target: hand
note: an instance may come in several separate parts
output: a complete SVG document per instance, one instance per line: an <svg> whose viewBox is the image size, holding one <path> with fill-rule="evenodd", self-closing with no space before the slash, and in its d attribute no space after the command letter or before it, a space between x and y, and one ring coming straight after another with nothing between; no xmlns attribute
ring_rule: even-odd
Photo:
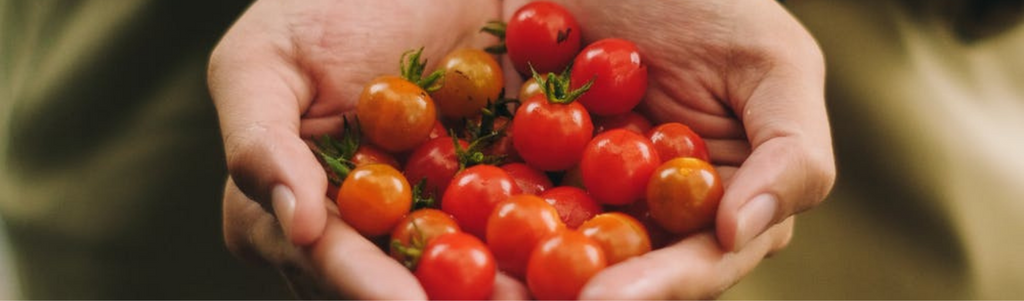
<svg viewBox="0 0 1024 301"><path fill-rule="evenodd" d="M484 23L497 17L500 8L497 2L375 1L344 2L321 0L292 2L266 0L256 2L227 33L212 54L208 77L210 90L218 111L230 177L224 197L224 236L229 249L241 257L271 264L283 272L299 296L321 298L349 298L424 299L424 293L411 273L339 219L331 201L325 196L328 185L326 175L304 139L330 133L339 133L342 127L341 115L351 113L364 84L379 75L399 73L398 61L404 51L425 46L424 55L435 63L446 53L460 47L482 48L494 43L493 39L477 32ZM500 276L495 289L496 297L522 298L524 290L520 283Z"/></svg>
<svg viewBox="0 0 1024 301"><path fill-rule="evenodd" d="M706 139L712 161L722 175L726 189L721 202L714 231L690 236L670 246L611 267L594 277L583 291L581 298L641 299L654 298L708 298L716 296L749 272L768 254L785 246L792 234L792 215L813 207L822 201L833 185L835 173L830 133L824 103L824 68L823 57L815 42L802 26L775 1L689 1L645 2L577 1L563 3L581 23L584 44L606 37L621 37L637 44L649 68L649 88L640 109L655 122L678 121L688 125ZM506 19L522 4L505 2L504 14Z"/></svg>

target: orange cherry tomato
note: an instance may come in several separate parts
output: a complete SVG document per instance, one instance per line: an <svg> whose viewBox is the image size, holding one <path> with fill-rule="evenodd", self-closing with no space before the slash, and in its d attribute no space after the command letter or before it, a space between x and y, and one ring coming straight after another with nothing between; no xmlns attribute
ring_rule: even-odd
<svg viewBox="0 0 1024 301"><path fill-rule="evenodd" d="M530 256L526 279L528 287L536 298L542 300L572 300L577 299L582 287L597 273L604 269L607 265L606 258L600 245L580 232L573 230L564 230L541 241L535 248Z"/></svg>
<svg viewBox="0 0 1024 301"><path fill-rule="evenodd" d="M489 54L479 49L466 48L453 51L441 60L439 69L445 70L443 87L431 93L442 116L452 118L461 118L479 115L488 102L493 102L498 99L504 84L503 74L498 62Z"/></svg>
<svg viewBox="0 0 1024 301"><path fill-rule="evenodd" d="M520 88L519 93L517 98L522 102L524 102L535 95L543 93L542 92L541 88L534 78L530 77L530 78L523 82Z"/></svg>
<svg viewBox="0 0 1024 301"><path fill-rule="evenodd" d="M670 160L664 163L655 170L651 176L647 189L647 199L649 210L653 219L667 231L677 234L687 234L713 225L719 203L724 191L720 177L714 168L703 160L687 157L683 157Z"/></svg>
<svg viewBox="0 0 1024 301"><path fill-rule="evenodd" d="M640 221L626 214L618 212L611 212L598 215L583 223L577 230L600 244L608 261L608 265L612 265L630 258L645 254L651 250L651 242L647 231Z"/></svg>
<svg viewBox="0 0 1024 301"><path fill-rule="evenodd" d="M390 255L400 262L409 263L406 254L403 249L414 249L421 252L431 240L443 234L460 232L460 229L454 219L448 214L440 210L428 208L414 211L401 220L394 228L391 233Z"/></svg>
<svg viewBox="0 0 1024 301"><path fill-rule="evenodd" d="M417 85L397 76L382 76L373 80L365 86L356 107L356 113L359 119L364 136L373 144L390 153L399 153L410 150L427 140L436 122L436 112L435 105L431 97Z"/></svg>
<svg viewBox="0 0 1024 301"><path fill-rule="evenodd" d="M397 169L385 164L368 164L357 167L351 171L342 184L336 201L341 218L363 235L370 237L388 234L394 227L410 210L412 203L412 193L411 188L403 175Z"/></svg>
<svg viewBox="0 0 1024 301"><path fill-rule="evenodd" d="M525 275L530 253L539 241L565 228L555 208L537 196L525 194L520 194L511 197L496 206L488 219L486 241L494 255L501 269L514 277L521 278Z"/></svg>

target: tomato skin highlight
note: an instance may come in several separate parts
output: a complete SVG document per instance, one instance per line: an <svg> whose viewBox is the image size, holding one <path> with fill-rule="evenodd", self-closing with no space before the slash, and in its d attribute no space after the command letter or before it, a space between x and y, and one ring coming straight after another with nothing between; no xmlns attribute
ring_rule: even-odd
<svg viewBox="0 0 1024 301"><path fill-rule="evenodd" d="M710 162L707 148L704 140L687 126L680 123L672 122L659 125L649 130L646 135L652 142L662 160L666 161L680 157L691 157Z"/></svg>
<svg viewBox="0 0 1024 301"><path fill-rule="evenodd" d="M588 190L591 196L600 203L611 205L624 205L632 203L644 197L651 174L662 162L648 139L634 132L622 129L615 129L597 135L587 146L580 164L584 185Z"/></svg>
<svg viewBox="0 0 1024 301"><path fill-rule="evenodd" d="M489 299L493 292L496 275L496 265L494 257L480 240L471 235L459 232L441 235L428 244L414 273L431 300L482 300Z"/></svg>
<svg viewBox="0 0 1024 301"><path fill-rule="evenodd" d="M459 165L454 143L451 137L444 136L430 140L418 147L408 158L404 170L404 174L411 183L419 183L422 179L426 179L424 190L437 198L442 197L449 185L451 180L459 170ZM459 138L458 143L464 150L469 144Z"/></svg>
<svg viewBox="0 0 1024 301"><path fill-rule="evenodd" d="M522 102L524 102L535 95L544 94L540 86L537 82L535 78L531 77L524 81L520 88L517 98Z"/></svg>
<svg viewBox="0 0 1024 301"><path fill-rule="evenodd" d="M342 184L336 200L340 217L364 236L371 237L389 234L394 227L411 209L412 201L412 193L411 188L403 175L391 166L383 164L370 164L357 167L351 171Z"/></svg>
<svg viewBox="0 0 1024 301"><path fill-rule="evenodd" d="M431 93L431 96L436 103L438 110L442 116L449 118L464 118L479 115L488 102L493 102L497 100L504 84L504 79L502 71L497 61L489 54L479 49L463 48L452 51L440 61L439 69L444 70L444 82L440 89Z"/></svg>
<svg viewBox="0 0 1024 301"><path fill-rule="evenodd" d="M589 114L577 101L566 104L551 104L544 95L537 95L521 105L512 121L513 137L513 146L526 163L533 167L543 171L559 171L568 169L576 165L580 160L584 149L593 136L593 125Z"/></svg>
<svg viewBox="0 0 1024 301"><path fill-rule="evenodd" d="M427 140L436 120L436 110L434 102L426 92L415 84L396 76L381 76L367 84L361 94L356 107L356 113L359 119L363 136L373 144L390 153L399 153L410 150Z"/></svg>
<svg viewBox="0 0 1024 301"><path fill-rule="evenodd" d="M539 194L544 191L553 187L551 181L546 174L523 163L509 163L501 166L508 174L514 178L521 191L524 194Z"/></svg>
<svg viewBox="0 0 1024 301"><path fill-rule="evenodd" d="M514 195L519 194L520 190L514 179L503 170L497 167L489 165L476 165L457 173L450 183L443 196L441 204L442 210L452 215L463 230L480 238L485 238L488 219L495 207L501 202Z"/></svg>
<svg viewBox="0 0 1024 301"><path fill-rule="evenodd" d="M576 187L568 186L562 186L543 191L539 196L544 199L556 209L561 219L569 229L576 229L586 221L603 212L602 207L584 190Z"/></svg>
<svg viewBox="0 0 1024 301"><path fill-rule="evenodd" d="M540 74L551 72L560 73L572 60L581 47L581 27L572 14L563 7L555 3L544 1L537 1L526 4L514 12L507 26L505 40L507 48L507 53L515 68L522 75L531 75L530 64Z"/></svg>
<svg viewBox="0 0 1024 301"><path fill-rule="evenodd" d="M436 209L422 209L414 211L401 220L394 228L391 233L390 256L400 262L404 262L407 259L405 255L398 250L394 244L397 241L402 247L414 247L414 241L418 241L424 245L418 247L424 248L435 238L445 234L451 233L462 232L461 231L454 219L448 214Z"/></svg>
<svg viewBox="0 0 1024 301"><path fill-rule="evenodd" d="M500 268L505 272L516 278L521 278L525 276L529 257L534 247L539 241L566 228L554 208L542 199L534 195L521 194L516 195L501 203L495 208L488 219L486 240L489 248L494 254Z"/></svg>
<svg viewBox="0 0 1024 301"><path fill-rule="evenodd" d="M647 201L651 217L664 229L675 234L688 234L712 226L714 222L720 200L724 192L721 180L717 172L711 165L704 161L696 158L683 157L673 159L664 163L652 174L647 187Z"/></svg>
<svg viewBox="0 0 1024 301"><path fill-rule="evenodd" d="M579 100L592 115L605 116L623 114L632 110L642 100L647 88L648 79L647 68L642 60L637 46L630 41L614 38L598 40L584 48L574 60L571 81L573 89L581 87L590 81L595 80L589 92L581 96Z"/></svg>
<svg viewBox="0 0 1024 301"><path fill-rule="evenodd" d="M624 213L616 212L610 212L598 215L582 224L578 229L583 234L600 244L606 257L608 265L613 265L633 257L642 255L650 251L652 247L650 237L645 227L636 219Z"/></svg>
<svg viewBox="0 0 1024 301"><path fill-rule="evenodd" d="M608 265L600 245L580 232L572 230L565 230L549 237L540 242L531 253L527 271L527 285L537 300L577 300L582 287L597 273L604 269Z"/></svg>

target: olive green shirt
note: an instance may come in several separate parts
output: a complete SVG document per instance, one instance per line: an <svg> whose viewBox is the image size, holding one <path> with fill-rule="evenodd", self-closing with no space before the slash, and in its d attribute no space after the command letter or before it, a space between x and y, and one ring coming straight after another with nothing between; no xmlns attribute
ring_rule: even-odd
<svg viewBox="0 0 1024 301"><path fill-rule="evenodd" d="M206 63L213 46L250 1L38 0L0 0L0 214L7 230L9 258L0 262L14 265L0 267L16 280L18 296L1 297L41 299L223 299L290 298L281 278L270 269L254 267L235 258L224 247L221 228L221 197L226 173L216 115L205 84Z"/></svg>

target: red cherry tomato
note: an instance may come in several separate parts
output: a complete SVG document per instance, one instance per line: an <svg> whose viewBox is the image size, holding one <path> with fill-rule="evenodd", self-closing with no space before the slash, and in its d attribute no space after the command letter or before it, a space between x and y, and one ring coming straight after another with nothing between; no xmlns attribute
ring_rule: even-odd
<svg viewBox="0 0 1024 301"><path fill-rule="evenodd" d="M633 131L643 135L645 134L651 129L652 125L648 119L642 115L633 111L627 112L627 113L603 117L594 117L595 129L598 134L612 129L625 129Z"/></svg>
<svg viewBox="0 0 1024 301"><path fill-rule="evenodd" d="M586 221L603 212L602 207L584 190L576 187L566 186L562 186L543 191L539 196L544 199L556 209L561 219L569 229L576 229Z"/></svg>
<svg viewBox="0 0 1024 301"><path fill-rule="evenodd" d="M429 243L423 254L415 271L415 275L431 300L482 300L489 299L492 293L496 275L495 259L484 244L477 238L462 232L441 235Z"/></svg>
<svg viewBox="0 0 1024 301"><path fill-rule="evenodd" d="M501 166L509 175L513 177L520 188L521 192L525 194L538 194L553 187L553 185L546 174L523 163L509 163Z"/></svg>
<svg viewBox="0 0 1024 301"><path fill-rule="evenodd" d="M407 263L413 258L407 258L408 251L415 252L422 252L428 243L438 236L449 233L460 232L460 229L454 219L448 214L436 209L421 209L410 213L397 224L391 233L390 256L400 262Z"/></svg>
<svg viewBox="0 0 1024 301"><path fill-rule="evenodd" d="M375 163L385 164L393 167L398 170L401 167L395 157L371 145L360 145L352 157L351 160L354 165L358 166Z"/></svg>
<svg viewBox="0 0 1024 301"><path fill-rule="evenodd" d="M516 151L513 145L513 138L514 134L512 128L509 123L511 121L505 117L499 117L495 119L494 126L495 129L505 129L504 135L484 150L485 154L493 156L504 156L504 162L520 162L523 160Z"/></svg>
<svg viewBox="0 0 1024 301"><path fill-rule="evenodd" d="M703 139L688 127L680 123L671 122L659 125L647 132L647 137L651 140L661 159L665 161L680 157L693 157L704 161L709 162L709 157L707 148Z"/></svg>
<svg viewBox="0 0 1024 301"><path fill-rule="evenodd" d="M497 61L489 54L482 50L470 48L464 48L450 52L440 62L439 69L444 70L443 86L431 93L441 115L450 118L464 118L479 115L482 109L490 102L496 101L504 85L503 73Z"/></svg>
<svg viewBox="0 0 1024 301"><path fill-rule="evenodd" d="M354 168L343 182L336 200L340 217L364 236L376 236L388 234L394 227L411 209L412 201L412 193L411 188L403 175L391 166L383 164L369 164Z"/></svg>
<svg viewBox="0 0 1024 301"><path fill-rule="evenodd" d="M578 55L574 61L572 73L572 87L575 89L594 79L594 83L589 92L581 96L579 100L592 115L606 116L621 114L631 111L642 100L647 88L647 67L642 61L637 46L631 42L620 39L609 38L600 40L589 45Z"/></svg>
<svg viewBox="0 0 1024 301"><path fill-rule="evenodd" d="M417 85L397 76L381 76L368 83L360 96L356 109L364 136L373 144L390 153L398 153L412 149L427 140L430 133L436 122L436 109L433 101L427 93Z"/></svg>
<svg viewBox="0 0 1024 301"><path fill-rule="evenodd" d="M531 166L544 171L556 171L569 169L578 163L585 147L592 137L593 127L589 114L577 101L566 104L551 104L544 95L537 95L521 105L512 121L513 137L513 145L525 162Z"/></svg>
<svg viewBox="0 0 1024 301"><path fill-rule="evenodd" d="M536 244L544 238L553 234L565 228L554 208L542 199L534 195L520 194L512 197L498 205L488 219L486 240L490 249L494 254L500 268L507 273L518 278L525 276L527 265L531 252Z"/></svg>
<svg viewBox="0 0 1024 301"><path fill-rule="evenodd" d="M426 179L424 190L438 198L443 196L451 180L459 170L459 164L453 141L451 137L441 137L429 141L417 148L409 157L405 166L404 173L407 179L414 184L419 183L422 179ZM468 143L460 139L458 142L462 148L468 147Z"/></svg>
<svg viewBox="0 0 1024 301"><path fill-rule="evenodd" d="M651 242L647 230L638 220L626 214L617 212L611 212L598 215L587 221L579 227L579 231L600 244L608 261L609 266L633 257L643 255L651 250Z"/></svg>
<svg viewBox="0 0 1024 301"><path fill-rule="evenodd" d="M550 72L560 72L572 61L574 56L579 52L581 45L581 28L573 16L564 8L557 4L545 1L539 1L526 4L517 10L512 16L507 26L505 41L508 55L517 71L523 75L531 75L529 64L533 66L538 73L543 74Z"/></svg>
<svg viewBox="0 0 1024 301"><path fill-rule="evenodd" d="M527 284L534 297L541 300L573 300L578 299L579 292L592 276L604 269L607 264L605 256L600 245L580 232L572 230L564 230L541 241L535 248L530 256L527 272Z"/></svg>
<svg viewBox="0 0 1024 301"><path fill-rule="evenodd" d="M665 229L676 234L687 234L713 225L720 200L724 191L719 175L711 165L699 159L685 157L670 160L664 163L651 175L647 188L647 201L652 218Z"/></svg>
<svg viewBox="0 0 1024 301"><path fill-rule="evenodd" d="M629 204L643 198L652 172L660 165L661 161L649 140L641 135L631 131L620 129L615 129L597 135L587 146L580 164L584 185L588 190L593 198L602 204L621 205Z"/></svg>
<svg viewBox="0 0 1024 301"><path fill-rule="evenodd" d="M449 135L446 128L444 126L440 121L435 121L435 123L428 136L428 141L431 140L435 139L439 137L448 137Z"/></svg>
<svg viewBox="0 0 1024 301"><path fill-rule="evenodd" d="M481 238L485 237L488 219L497 204L520 192L519 188L514 179L503 170L497 167L489 165L477 165L459 172L451 181L442 198L442 210L452 215L463 230Z"/></svg>

